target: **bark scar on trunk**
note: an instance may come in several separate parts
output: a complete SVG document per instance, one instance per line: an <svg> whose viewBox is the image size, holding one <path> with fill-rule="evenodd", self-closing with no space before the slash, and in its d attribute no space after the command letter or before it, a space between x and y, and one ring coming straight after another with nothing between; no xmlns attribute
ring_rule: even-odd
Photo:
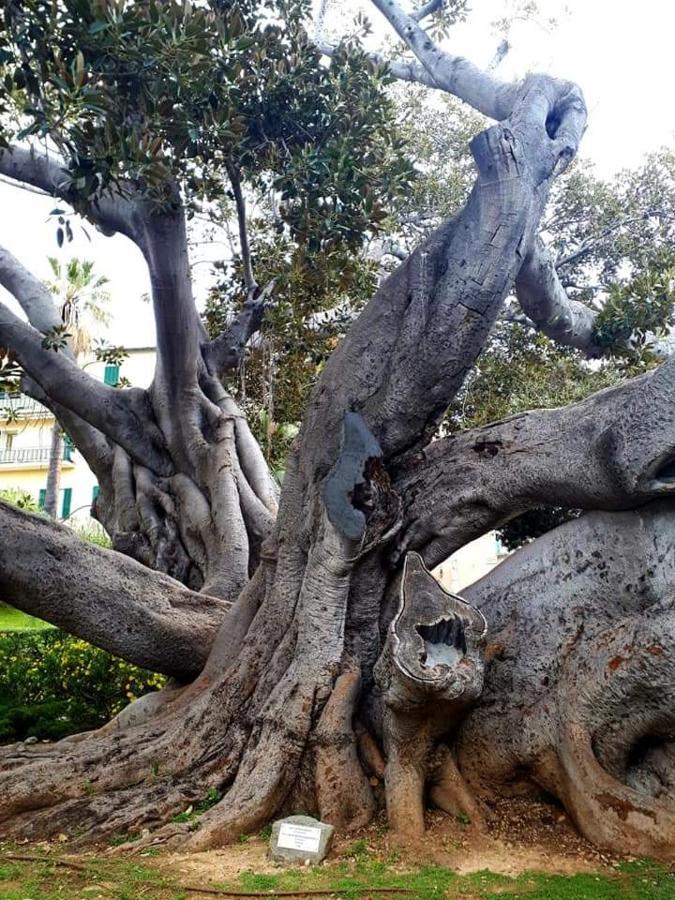
<svg viewBox="0 0 675 900"><path fill-rule="evenodd" d="M389 822L395 833L406 839L418 839L424 832L424 790L428 777L439 769L436 759L442 738L454 730L468 708L482 693L484 672L484 655L488 626L483 615L460 597L446 592L429 572L418 554L408 553L405 560L398 611L392 621L384 651L375 668L376 685L381 696L383 736L386 754L385 785ZM476 818L477 808L451 758L447 753L439 778L443 791L435 791L441 808L460 810Z"/></svg>

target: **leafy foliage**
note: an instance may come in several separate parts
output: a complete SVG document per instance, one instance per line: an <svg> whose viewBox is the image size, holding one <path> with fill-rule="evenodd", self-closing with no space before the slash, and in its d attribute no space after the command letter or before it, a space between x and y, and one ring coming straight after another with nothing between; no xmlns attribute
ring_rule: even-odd
<svg viewBox="0 0 675 900"><path fill-rule="evenodd" d="M307 246L276 235L265 220L255 220L256 274L263 283L275 279L274 300L266 315L263 335L255 342L240 371L229 380L229 387L247 413L253 429L274 469L278 472L282 470L290 443L297 431L309 392L329 356L353 319L376 288L377 268L372 261L343 247L313 253ZM205 315L208 331L216 335L236 310L241 294L237 259L233 265L220 267L221 276L208 301Z"/></svg>
<svg viewBox="0 0 675 900"><path fill-rule="evenodd" d="M0 346L0 396L4 393L12 393L17 391L19 386L19 381L21 373L21 369L11 349Z"/></svg>
<svg viewBox="0 0 675 900"><path fill-rule="evenodd" d="M637 268L628 280L610 286L606 301L596 320L596 341L601 346L617 346L622 341L627 343L626 353L637 362L644 360L648 363L652 357L649 340L650 336L659 336L675 325L675 250L671 247L660 247Z"/></svg>
<svg viewBox="0 0 675 900"><path fill-rule="evenodd" d="M1 500L28 512L38 512L38 506L32 495L27 491L19 487L13 488L0 490L0 500Z"/></svg>
<svg viewBox="0 0 675 900"><path fill-rule="evenodd" d="M519 516L507 523L497 530L498 538L507 550L514 550L525 544L529 543L542 535L566 522L571 521L579 517L581 510L554 506L556 507L542 507L531 510Z"/></svg>
<svg viewBox="0 0 675 900"><path fill-rule="evenodd" d="M193 212L200 201L221 199L228 193L226 170L233 167L252 188L275 196L281 221L291 232L317 248L323 243L360 242L364 231L386 218L388 195L409 178L409 168L391 126L391 107L384 91L389 76L374 68L355 44L344 45L332 66L326 67L305 33L310 4L305 0L217 2L127 2L123 0L61 0L57 3L3 1L4 23L7 39L3 66L5 95L20 112L24 127L9 136L19 140L34 136L53 140L66 158L74 203L93 199L103 190L125 191L139 187L159 209L174 205L178 182Z"/></svg>
<svg viewBox="0 0 675 900"><path fill-rule="evenodd" d="M615 362L592 367L574 350L559 347L539 332L517 323L501 320L495 327L487 345L469 376L461 393L449 411L448 426L451 430L470 427L479 427L530 409L564 406L578 401L602 388L616 383L624 377L621 369Z"/></svg>
<svg viewBox="0 0 675 900"><path fill-rule="evenodd" d="M0 634L0 741L24 739L29 736L52 739L101 726L130 702L140 696L163 685L164 677L142 670L83 641L54 629L44 631Z"/></svg>

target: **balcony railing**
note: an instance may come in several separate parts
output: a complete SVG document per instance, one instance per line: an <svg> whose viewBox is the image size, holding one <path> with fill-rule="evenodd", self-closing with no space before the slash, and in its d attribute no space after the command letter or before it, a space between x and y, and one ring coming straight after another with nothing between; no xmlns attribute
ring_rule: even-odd
<svg viewBox="0 0 675 900"><path fill-rule="evenodd" d="M41 418L51 417L52 413L44 406L34 399L22 393L14 393L0 392L0 421L8 419L18 419Z"/></svg>
<svg viewBox="0 0 675 900"><path fill-rule="evenodd" d="M50 448L40 447L30 447L26 448L21 448L0 450L0 465L26 465L44 463L48 463L50 456ZM63 452L63 460L67 462L71 462L72 447L65 445Z"/></svg>

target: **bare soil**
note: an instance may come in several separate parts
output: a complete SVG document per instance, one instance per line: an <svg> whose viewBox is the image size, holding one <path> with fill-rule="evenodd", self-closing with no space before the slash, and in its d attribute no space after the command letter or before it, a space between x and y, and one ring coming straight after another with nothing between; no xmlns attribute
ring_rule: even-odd
<svg viewBox="0 0 675 900"><path fill-rule="evenodd" d="M388 831L383 817L364 830L336 838L324 866L336 861L357 861L367 855L368 859L385 861L394 869L407 870L413 865L430 864L448 867L463 875L485 870L498 874L515 876L527 871L566 875L613 868L621 859L597 849L580 836L562 809L553 804L528 800L511 799L502 801L493 810L487 833L438 812L428 813L428 829L423 843L413 846L402 846L394 841ZM268 841L258 835L221 849L196 853L166 853L152 861L185 882L215 883L232 881L245 872L268 874L279 872L280 866L268 858Z"/></svg>

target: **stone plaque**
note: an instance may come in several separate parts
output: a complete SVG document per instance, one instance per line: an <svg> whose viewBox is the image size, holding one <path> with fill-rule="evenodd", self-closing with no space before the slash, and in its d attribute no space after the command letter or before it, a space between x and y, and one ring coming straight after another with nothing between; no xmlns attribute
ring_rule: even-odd
<svg viewBox="0 0 675 900"><path fill-rule="evenodd" d="M274 823L270 844L270 853L273 858L286 862L319 862L324 859L328 851L334 830L332 826L321 822L311 817L298 815L285 818Z"/></svg>

